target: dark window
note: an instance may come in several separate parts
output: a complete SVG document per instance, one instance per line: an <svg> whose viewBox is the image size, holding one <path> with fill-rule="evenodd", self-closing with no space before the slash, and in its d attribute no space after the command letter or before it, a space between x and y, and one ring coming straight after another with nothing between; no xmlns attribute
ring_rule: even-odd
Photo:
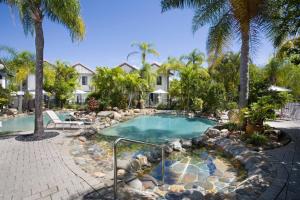
<svg viewBox="0 0 300 200"><path fill-rule="evenodd" d="M163 77L159 76L157 78L157 85L162 85L162 78Z"/></svg>
<svg viewBox="0 0 300 200"><path fill-rule="evenodd" d="M2 75L0 73L0 79L2 79Z"/></svg>
<svg viewBox="0 0 300 200"><path fill-rule="evenodd" d="M87 76L82 76L82 85L87 85Z"/></svg>

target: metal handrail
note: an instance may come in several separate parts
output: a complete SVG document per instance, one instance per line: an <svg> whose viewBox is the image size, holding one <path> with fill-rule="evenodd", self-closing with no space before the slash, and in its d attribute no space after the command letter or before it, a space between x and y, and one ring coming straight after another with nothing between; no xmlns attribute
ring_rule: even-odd
<svg viewBox="0 0 300 200"><path fill-rule="evenodd" d="M164 185L164 181L165 165L165 158L164 145L161 145L144 142L143 141L133 140L125 138L117 138L119 139L115 140L113 147L114 165L114 199L117 199L117 145L120 141L124 141L134 143L147 145L161 148L162 156L162 182Z"/></svg>

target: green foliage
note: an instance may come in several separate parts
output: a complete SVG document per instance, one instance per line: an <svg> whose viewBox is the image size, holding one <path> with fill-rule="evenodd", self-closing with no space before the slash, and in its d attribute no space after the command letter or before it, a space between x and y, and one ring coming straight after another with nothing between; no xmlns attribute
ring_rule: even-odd
<svg viewBox="0 0 300 200"><path fill-rule="evenodd" d="M9 77L9 88L15 91L22 90L22 87L23 83L27 78L30 73L34 73L35 69L35 57L32 53L27 51L22 51L24 52L15 52L11 59L6 62L6 68L7 66L9 72L14 75Z"/></svg>
<svg viewBox="0 0 300 200"><path fill-rule="evenodd" d="M226 104L226 108L227 110L238 109L238 104L235 102L227 102Z"/></svg>
<svg viewBox="0 0 300 200"><path fill-rule="evenodd" d="M168 105L164 104L163 105L162 103L158 105L156 109L161 110L168 110Z"/></svg>
<svg viewBox="0 0 300 200"><path fill-rule="evenodd" d="M257 133L258 132L251 134L247 140L245 141L248 143L252 144L256 146L261 146L267 143L268 142L268 138L263 134Z"/></svg>
<svg viewBox="0 0 300 200"><path fill-rule="evenodd" d="M9 104L10 96L10 91L7 89L2 88L1 84L0 87L0 108L4 108L2 107L5 106Z"/></svg>
<svg viewBox="0 0 300 200"><path fill-rule="evenodd" d="M96 73L93 78L93 84L95 87L95 91L89 96L94 98L99 101L100 109L105 109L108 107L114 107L125 108L132 105L132 103L136 98L140 98L148 88L146 80L142 79L137 72L130 73L126 73L122 68L112 68L102 67L104 68L96 67Z"/></svg>
<svg viewBox="0 0 300 200"><path fill-rule="evenodd" d="M208 88L205 98L204 110L209 113L216 113L217 110L222 110L224 109L225 97L225 89L223 85L212 81L209 85Z"/></svg>
<svg viewBox="0 0 300 200"><path fill-rule="evenodd" d="M209 72L213 80L219 83L223 84L226 92L226 100L229 101L237 101L238 99L238 92L239 76L240 58L240 54L238 53L229 52L227 53L222 55L218 57L215 61L209 68Z"/></svg>
<svg viewBox="0 0 300 200"><path fill-rule="evenodd" d="M202 99L200 98L194 98L193 101L192 109L195 111L202 111L203 107L203 103L204 103Z"/></svg>
<svg viewBox="0 0 300 200"><path fill-rule="evenodd" d="M78 83L79 74L78 73L73 67L65 63L58 61L55 64L55 66L49 67L45 70L45 74L44 89L56 98L58 101L61 107L74 95L74 92Z"/></svg>
<svg viewBox="0 0 300 200"><path fill-rule="evenodd" d="M286 41L278 50L276 57L277 57L282 60L284 60L288 58L292 64L300 66L300 37L297 37L297 38L290 40Z"/></svg>
<svg viewBox="0 0 300 200"><path fill-rule="evenodd" d="M140 42L138 43L134 43L130 46L135 47L137 47L138 50L136 51L134 51L128 54L127 59L131 56L136 54L140 54L141 56L141 61L143 66L147 61L146 60L147 55L152 54L150 55L159 56L159 53L154 49L154 45L146 42Z"/></svg>
<svg viewBox="0 0 300 200"><path fill-rule="evenodd" d="M245 113L246 118L253 124L261 126L263 126L263 122L268 119L274 119L276 118L275 111L276 105L273 101L272 97L270 96L262 96L264 97L260 97L258 101L256 103L252 103L250 106L250 107Z"/></svg>
<svg viewBox="0 0 300 200"><path fill-rule="evenodd" d="M237 123L229 122L225 124L221 127L224 129L228 129L230 131L237 131L241 129L241 128Z"/></svg>

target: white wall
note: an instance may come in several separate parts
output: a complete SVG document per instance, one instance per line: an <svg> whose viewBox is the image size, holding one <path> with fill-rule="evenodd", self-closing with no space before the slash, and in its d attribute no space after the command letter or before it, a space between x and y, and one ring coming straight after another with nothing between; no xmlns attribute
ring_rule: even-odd
<svg viewBox="0 0 300 200"><path fill-rule="evenodd" d="M122 68L126 73L130 73L134 71L135 71L135 69L126 64L124 64L118 67Z"/></svg>
<svg viewBox="0 0 300 200"><path fill-rule="evenodd" d="M30 74L27 79L27 90L35 90L35 75L34 74Z"/></svg>
<svg viewBox="0 0 300 200"><path fill-rule="evenodd" d="M78 78L79 83L78 90L82 90L86 92L90 92L92 90L91 81L92 83L92 78L94 74L93 72L85 67L81 66L83 65L77 64L79 65L75 65L74 67L79 74L79 80ZM82 77L85 76L87 77L87 85L82 85Z"/></svg>

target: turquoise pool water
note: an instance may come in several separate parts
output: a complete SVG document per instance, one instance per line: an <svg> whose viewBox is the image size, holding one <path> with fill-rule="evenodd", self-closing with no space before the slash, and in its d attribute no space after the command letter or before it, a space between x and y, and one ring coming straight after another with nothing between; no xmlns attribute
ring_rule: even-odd
<svg viewBox="0 0 300 200"><path fill-rule="evenodd" d="M149 116L140 116L126 122L121 123L112 127L102 130L102 134L106 135L122 137L139 140L151 142L164 142L171 138L190 138L198 136L204 132L208 128L213 126L216 122L209 120L201 118L188 118L183 116L167 115L153 115Z"/></svg>
<svg viewBox="0 0 300 200"><path fill-rule="evenodd" d="M3 132L12 132L25 131L29 131L34 130L34 115L28 115L26 116L18 117L2 121L2 127L0 127L0 133ZM55 113L58 115L61 120L65 120L65 119L68 115L68 113L64 113L62 112L60 113ZM50 120L49 116L45 114L44 115L44 125L46 125Z"/></svg>

